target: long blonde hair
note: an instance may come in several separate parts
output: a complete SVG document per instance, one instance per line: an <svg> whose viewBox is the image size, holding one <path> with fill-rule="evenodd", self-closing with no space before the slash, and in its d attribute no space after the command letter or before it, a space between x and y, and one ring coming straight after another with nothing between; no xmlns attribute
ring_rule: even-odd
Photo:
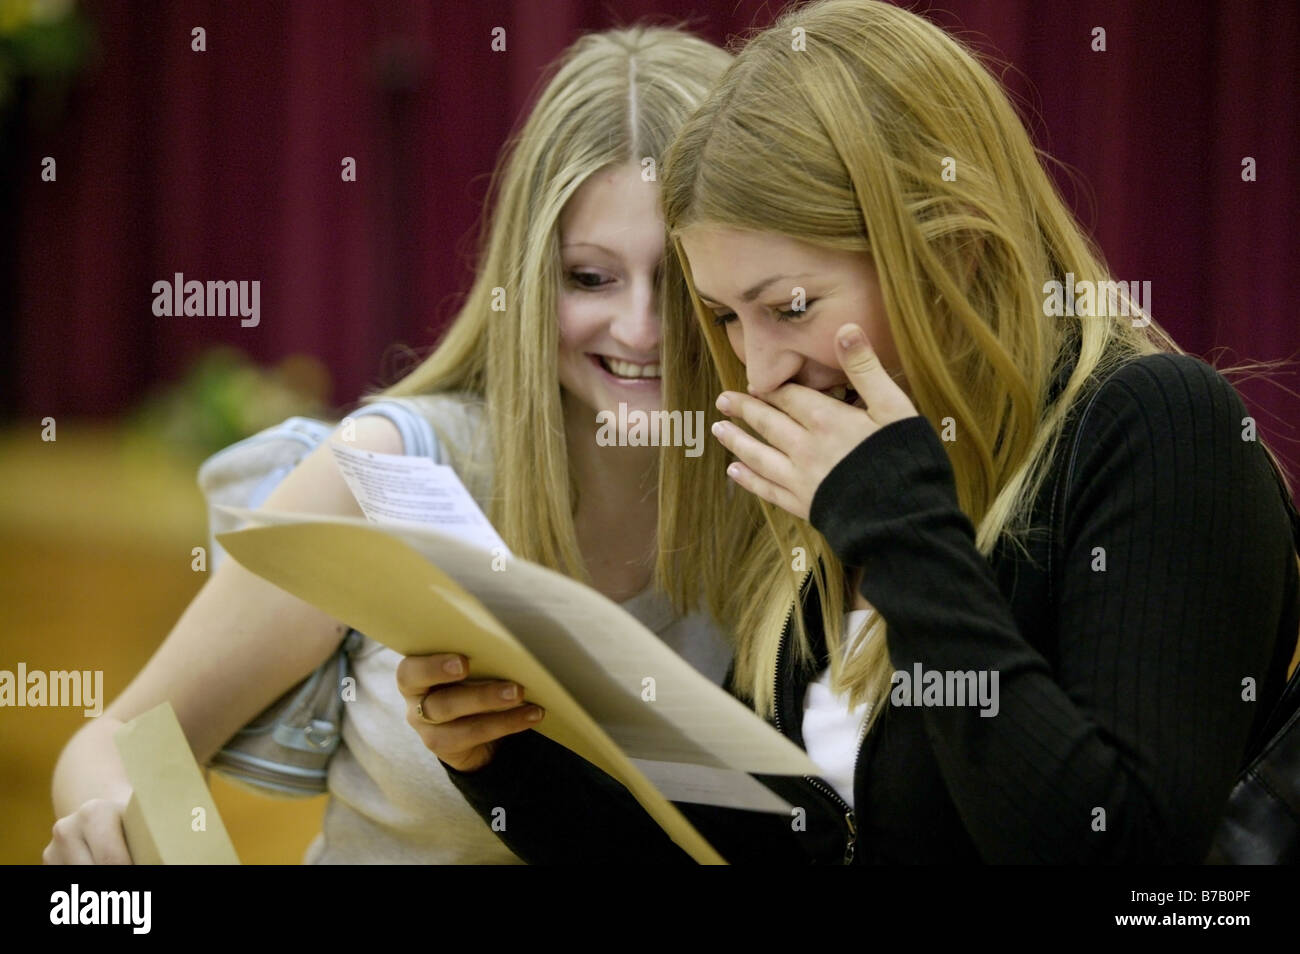
<svg viewBox="0 0 1300 954"><path fill-rule="evenodd" d="M679 29L638 25L582 36L565 51L521 130L506 145L491 178L488 202L494 208L481 233L477 274L468 295L436 349L398 383L362 398L362 403L454 390L482 397L491 437L493 476L488 516L515 554L587 582L589 578L577 545L571 503L573 499L557 370L557 299L562 270L557 226L564 206L590 176L607 165L653 157L658 164L672 136L732 59L726 51ZM492 310L503 299L506 310Z"/></svg>
<svg viewBox="0 0 1300 954"><path fill-rule="evenodd" d="M1108 281L1108 268L1059 195L1019 117L994 76L961 43L921 17L889 4L864 0L826 0L786 12L748 42L665 156L661 187L678 279L667 286L690 300L665 302L665 404L708 409L721 389L744 390L744 369L695 291L677 235L701 225L779 234L828 248L869 252L876 264L889 325L915 406L933 425L952 417L959 439L946 443L960 506L976 529L976 546L987 557L1002 538L1018 539L1047 471L1067 413L1087 383L1132 355L1182 350L1121 290L1134 318L1047 318L1043 291L1046 280ZM655 578L681 608L705 602L737 636L736 685L760 714L772 714L779 640L807 572L818 590L834 688L881 713L892 675L883 620L874 614L864 649L844 663L845 574L823 537L806 522L727 484L724 449L711 440L700 458L661 457L660 548ZM812 657L801 613L793 613L796 661L807 666ZM1050 384L1075 349L1078 360L1059 395L1049 402Z"/></svg>

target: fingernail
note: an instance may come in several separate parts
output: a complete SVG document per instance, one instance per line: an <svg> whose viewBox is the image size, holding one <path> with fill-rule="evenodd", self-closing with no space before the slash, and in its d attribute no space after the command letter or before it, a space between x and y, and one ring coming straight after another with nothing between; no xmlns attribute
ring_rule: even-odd
<svg viewBox="0 0 1300 954"><path fill-rule="evenodd" d="M464 670L463 663L458 656L445 662L443 667L446 672L452 675L458 676L463 674Z"/></svg>
<svg viewBox="0 0 1300 954"><path fill-rule="evenodd" d="M510 685L502 688L500 691L501 698L507 700L512 700L516 698L518 693L518 687L514 685Z"/></svg>
<svg viewBox="0 0 1300 954"><path fill-rule="evenodd" d="M716 401L716 405L719 410L725 413L730 411L730 403L725 395L720 395Z"/></svg>
<svg viewBox="0 0 1300 954"><path fill-rule="evenodd" d="M715 437L721 438L725 430L724 423L719 421L712 423L711 430Z"/></svg>
<svg viewBox="0 0 1300 954"><path fill-rule="evenodd" d="M525 715L525 720L534 722L541 719L544 711L539 707L533 706L528 709Z"/></svg>
<svg viewBox="0 0 1300 954"><path fill-rule="evenodd" d="M839 334L837 339L840 347L846 350L856 347L862 344L864 340L861 330L855 326L842 330Z"/></svg>

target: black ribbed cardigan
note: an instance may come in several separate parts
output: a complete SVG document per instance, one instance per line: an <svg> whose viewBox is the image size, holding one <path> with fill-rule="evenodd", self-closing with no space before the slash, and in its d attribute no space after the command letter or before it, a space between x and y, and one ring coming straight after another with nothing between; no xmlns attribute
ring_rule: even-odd
<svg viewBox="0 0 1300 954"><path fill-rule="evenodd" d="M1204 858L1251 737L1280 693L1300 624L1300 587L1283 491L1244 420L1248 414L1233 387L1209 366L1190 356L1161 354L1128 360L1078 402L1036 504L1025 551L1004 540L989 559L976 551L971 523L958 507L949 460L932 426L920 416L889 424L853 449L818 486L809 517L845 565L863 567L861 595L884 616L894 669L998 673L998 713L989 719L973 706L890 706L864 740L856 765L853 814L822 780L760 777L804 813L800 825L787 816L683 804L678 806L727 860L740 863L1198 863ZM534 731L504 738L491 764L472 774L446 767L453 782L486 821L505 808L504 842L526 862L689 862L618 782ZM778 685L778 728L799 745L803 694L816 669L796 669L785 652ZM820 667L826 659L815 590L805 586L804 619Z"/></svg>

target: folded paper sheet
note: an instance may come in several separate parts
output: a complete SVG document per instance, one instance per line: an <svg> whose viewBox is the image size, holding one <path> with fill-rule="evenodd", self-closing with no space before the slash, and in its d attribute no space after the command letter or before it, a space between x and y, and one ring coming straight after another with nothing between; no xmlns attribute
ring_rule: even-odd
<svg viewBox="0 0 1300 954"><path fill-rule="evenodd" d="M510 551L451 466L437 464L428 458L411 455L395 455L357 449L332 442L331 449L340 472L366 517L373 522L386 523L397 521L431 526L490 551L497 548L505 554Z"/></svg>
<svg viewBox="0 0 1300 954"><path fill-rule="evenodd" d="M133 791L122 819L131 859L137 864L240 864L236 852L169 701L163 703L122 725L113 736Z"/></svg>
<svg viewBox="0 0 1300 954"><path fill-rule="evenodd" d="M509 678L525 686L525 696L548 711L538 731L564 745L624 784L678 845L700 861L722 861L633 760L654 768L658 782L676 777L706 794L697 800L777 811L790 807L745 774L817 774L807 755L678 656L622 608L578 582L525 561L494 554L420 525L389 523L378 526L361 519L228 508L250 528L220 536L219 541L239 564L400 653L461 652L469 657L471 678ZM706 770L692 773L666 770L674 762Z"/></svg>

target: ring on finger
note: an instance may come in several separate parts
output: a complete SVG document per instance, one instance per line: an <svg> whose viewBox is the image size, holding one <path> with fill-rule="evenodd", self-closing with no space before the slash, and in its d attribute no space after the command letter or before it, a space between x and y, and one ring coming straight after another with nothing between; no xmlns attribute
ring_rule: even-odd
<svg viewBox="0 0 1300 954"><path fill-rule="evenodd" d="M417 704L415 710L417 717L427 724L438 724L426 716L423 710L423 706L428 697L429 693L433 690L428 690Z"/></svg>

